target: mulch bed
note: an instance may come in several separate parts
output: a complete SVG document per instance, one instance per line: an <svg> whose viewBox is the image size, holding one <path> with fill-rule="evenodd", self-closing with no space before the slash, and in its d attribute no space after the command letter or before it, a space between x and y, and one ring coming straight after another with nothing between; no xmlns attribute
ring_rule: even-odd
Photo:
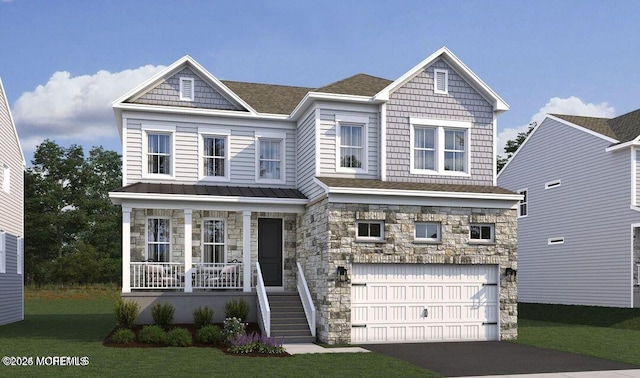
<svg viewBox="0 0 640 378"><path fill-rule="evenodd" d="M261 357L287 357L292 356L288 353L274 354L248 353L232 353L227 350L227 345L223 343L212 344L210 343L203 343L197 340L196 332L197 332L193 324L173 324L171 328L182 328L186 329L191 333L193 342L192 347L217 348L228 355L238 356ZM136 341L126 344L116 343L112 341L112 336L118 329L116 326L103 341L103 345L107 347L122 348L154 348L167 347L167 345L161 344L150 344L137 341L139 334L143 327L143 325L135 325L133 329L132 329L136 336ZM256 323L248 323L245 329L246 333L249 334L255 332L259 334L262 332ZM215 324L221 329L223 328L223 324Z"/></svg>

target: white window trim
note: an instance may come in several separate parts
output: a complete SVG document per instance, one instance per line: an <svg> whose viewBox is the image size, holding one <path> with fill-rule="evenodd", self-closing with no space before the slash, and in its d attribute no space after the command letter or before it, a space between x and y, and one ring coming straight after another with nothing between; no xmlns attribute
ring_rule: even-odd
<svg viewBox="0 0 640 378"><path fill-rule="evenodd" d="M355 228L356 236L356 242L384 242L385 238L385 233L384 229L385 223L384 221L378 221L360 220L355 223L356 229ZM364 237L358 236L358 227L360 223L375 224L380 224L380 237Z"/></svg>
<svg viewBox="0 0 640 378"><path fill-rule="evenodd" d="M470 223L469 228L469 244L491 244L495 243L495 224L485 223ZM486 227L486 226L490 227L491 237L490 239L472 239L471 236L471 227L474 226Z"/></svg>
<svg viewBox="0 0 640 378"><path fill-rule="evenodd" d="M0 273L6 273L6 234L4 231L0 231Z"/></svg>
<svg viewBox="0 0 640 378"><path fill-rule="evenodd" d="M3 164L3 191L8 194L10 193L11 181L11 170L9 166L5 164Z"/></svg>
<svg viewBox="0 0 640 378"><path fill-rule="evenodd" d="M440 243L441 241L441 223L439 222L417 221L415 222L414 223L414 240L415 242L424 243ZM417 237L416 232L417 234L417 227L416 227L418 224L437 225L437 238L421 238Z"/></svg>
<svg viewBox="0 0 640 378"><path fill-rule="evenodd" d="M550 189L556 188L561 186L561 180L559 179L557 180L556 180L545 183L545 190Z"/></svg>
<svg viewBox="0 0 640 378"><path fill-rule="evenodd" d="M564 244L565 240L564 237L554 237L548 239L548 245L553 245Z"/></svg>
<svg viewBox="0 0 640 378"><path fill-rule="evenodd" d="M20 236L17 240L17 265L16 269L18 275L22 275L24 270L24 239Z"/></svg>
<svg viewBox="0 0 640 378"><path fill-rule="evenodd" d="M164 219L169 220L169 261L167 262L172 262L172 247L173 235L172 222L170 217L162 216L148 216L145 220L145 245L144 256L145 260L150 259L148 245L149 247L149 232L148 228L150 219ZM162 263L161 261L157 263Z"/></svg>
<svg viewBox="0 0 640 378"><path fill-rule="evenodd" d="M448 94L448 70L444 69L434 69L433 79L434 87L434 93L437 94ZM437 79L438 73L444 73L445 82L444 85L445 89L444 91L438 90L437 85Z"/></svg>
<svg viewBox="0 0 640 378"><path fill-rule="evenodd" d="M347 173L367 173L368 169L369 149L368 144L369 134L369 118L360 116L336 115L335 117L336 131L336 172ZM350 125L363 125L363 156L362 167L360 168L341 167L341 124Z"/></svg>
<svg viewBox="0 0 640 378"><path fill-rule="evenodd" d="M194 85L195 87L194 78L182 77L180 79L180 86L179 90L180 92L179 96L181 101L194 101L195 97L195 90ZM191 89L190 93L185 93L184 86L183 82L185 82L187 81L191 82Z"/></svg>
<svg viewBox="0 0 640 378"><path fill-rule="evenodd" d="M470 138L472 123L465 121L443 120L427 119L410 117L410 174L466 177L470 177L471 157ZM464 129L466 133L466 143L465 147L466 159L465 166L467 171L463 172L449 171L444 170L445 138L445 129ZM414 153L415 133L414 129L416 126L420 127L433 128L436 130L435 141L436 157L435 155L435 170L414 169Z"/></svg>
<svg viewBox="0 0 640 378"><path fill-rule="evenodd" d="M198 130L199 135L198 140L198 173L200 181L223 182L230 182L230 157L231 131L228 129L223 129L204 127L199 127ZM225 137L225 176L206 176L204 168L204 137Z"/></svg>
<svg viewBox="0 0 640 378"><path fill-rule="evenodd" d="M158 125L143 125L142 128L142 177L145 178L171 179L175 178L176 146L176 142L175 138L176 130L176 126ZM170 174L154 174L148 172L148 134L165 134L170 136L171 152Z"/></svg>
<svg viewBox="0 0 640 378"><path fill-rule="evenodd" d="M257 183L276 184L282 184L286 183L286 167L287 163L286 158L286 133L261 132L255 134L255 180ZM281 140L280 159L280 179L276 179L260 178L260 139L270 139Z"/></svg>
<svg viewBox="0 0 640 378"><path fill-rule="evenodd" d="M224 260L222 263L228 263L228 223L226 219L220 218L203 218L201 226L201 257L200 259L203 264L205 261L204 257L205 253L205 244L204 240L205 232L204 225L206 221L222 221L224 224ZM215 243L209 245L216 245Z"/></svg>
<svg viewBox="0 0 640 378"><path fill-rule="evenodd" d="M524 193L525 197L525 201L523 202L519 201L518 203L517 212L517 217L519 218L523 218L527 217L529 212L528 201L529 193L528 195L528 190L527 188L516 191L519 195ZM525 216L521 214L521 206L524 205L526 210Z"/></svg>

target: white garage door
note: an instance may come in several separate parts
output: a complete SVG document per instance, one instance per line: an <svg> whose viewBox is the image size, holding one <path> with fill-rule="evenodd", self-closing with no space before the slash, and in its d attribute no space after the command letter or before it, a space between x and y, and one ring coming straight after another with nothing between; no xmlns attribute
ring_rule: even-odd
<svg viewBox="0 0 640 378"><path fill-rule="evenodd" d="M382 264L353 264L351 304L351 343L435 342L439 341L498 340L498 265Z"/></svg>

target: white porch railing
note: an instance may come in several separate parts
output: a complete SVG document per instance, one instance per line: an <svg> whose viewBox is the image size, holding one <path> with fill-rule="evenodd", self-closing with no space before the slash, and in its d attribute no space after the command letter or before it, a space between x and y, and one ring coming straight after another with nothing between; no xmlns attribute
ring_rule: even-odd
<svg viewBox="0 0 640 378"><path fill-rule="evenodd" d="M156 262L130 262L131 286L132 289L183 289L185 273L184 264L180 263Z"/></svg>
<svg viewBox="0 0 640 378"><path fill-rule="evenodd" d="M297 278L297 287L303 306L304 310L309 326L312 336L315 337L316 335L316 311L306 281L302 268L299 262L297 262L297 267L298 271Z"/></svg>
<svg viewBox="0 0 640 378"><path fill-rule="evenodd" d="M270 337L270 308L262 275L259 263L256 261L256 270L257 274L256 281L256 288L258 300L259 313L258 319L263 329L261 330L267 335L265 336Z"/></svg>
<svg viewBox="0 0 640 378"><path fill-rule="evenodd" d="M193 269L192 285L193 289L243 289L243 263L192 263Z"/></svg>

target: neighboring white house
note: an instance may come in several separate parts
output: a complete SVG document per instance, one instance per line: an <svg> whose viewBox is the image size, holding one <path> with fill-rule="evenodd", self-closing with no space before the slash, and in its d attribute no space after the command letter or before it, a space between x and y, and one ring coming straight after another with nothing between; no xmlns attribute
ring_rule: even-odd
<svg viewBox="0 0 640 378"><path fill-rule="evenodd" d="M23 174L25 166L24 157L3 85L0 78L0 325L19 321L24 319L24 253L24 215Z"/></svg>
<svg viewBox="0 0 640 378"><path fill-rule="evenodd" d="M496 117L509 106L444 46L394 81L358 74L317 89L219 80L188 55L113 103L116 119L123 146L123 186L109 193L113 202L123 207L123 297L142 303L144 319L148 319L148 305L160 301L175 303L177 321L190 322L193 307L207 304L219 308L220 302L237 295L247 297L252 304L251 321L260 322L267 331L281 319L266 306L277 299L273 292L299 292L313 336L327 343L370 343L513 339L517 336L516 249L516 207L521 195L496 187Z"/></svg>
<svg viewBox="0 0 640 378"><path fill-rule="evenodd" d="M638 201L638 173L640 166L637 157L640 134L640 109L612 119L562 115L548 115L531 133L498 176L498 185L525 195L519 207L518 222L518 280L519 302L525 302L624 307L640 307L638 292L638 273L640 261L640 209Z"/></svg>

